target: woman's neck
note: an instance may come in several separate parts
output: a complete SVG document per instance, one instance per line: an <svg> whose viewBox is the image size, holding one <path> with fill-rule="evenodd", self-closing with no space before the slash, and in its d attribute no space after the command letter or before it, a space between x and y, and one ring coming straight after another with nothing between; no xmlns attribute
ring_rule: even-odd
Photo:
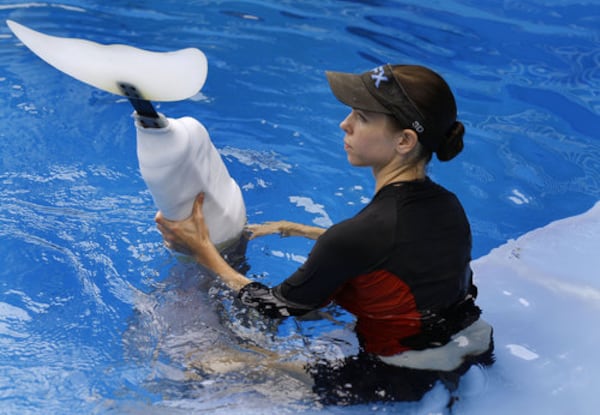
<svg viewBox="0 0 600 415"><path fill-rule="evenodd" d="M419 163L418 165L404 166L389 171L385 169L382 169L378 171L373 171L376 183L375 192L376 193L382 188L391 183L405 181L411 181L423 179L426 177L425 167L424 163Z"/></svg>

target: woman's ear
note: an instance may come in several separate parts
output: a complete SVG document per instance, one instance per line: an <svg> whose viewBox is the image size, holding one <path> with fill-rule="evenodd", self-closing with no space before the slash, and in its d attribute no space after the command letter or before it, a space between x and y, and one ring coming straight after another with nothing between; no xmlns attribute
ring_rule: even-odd
<svg viewBox="0 0 600 415"><path fill-rule="evenodd" d="M418 142L418 138L417 134L414 130L410 129L404 129L398 132L397 143L397 151L403 154L407 154L414 149Z"/></svg>

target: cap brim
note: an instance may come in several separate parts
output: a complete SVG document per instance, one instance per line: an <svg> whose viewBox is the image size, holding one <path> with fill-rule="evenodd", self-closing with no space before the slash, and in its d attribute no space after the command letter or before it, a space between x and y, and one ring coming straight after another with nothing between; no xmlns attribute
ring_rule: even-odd
<svg viewBox="0 0 600 415"><path fill-rule="evenodd" d="M390 111L377 101L370 93L366 87L360 75L348 73L326 71L326 75L331 89L335 97L344 104L350 107L367 111L383 113L390 113Z"/></svg>

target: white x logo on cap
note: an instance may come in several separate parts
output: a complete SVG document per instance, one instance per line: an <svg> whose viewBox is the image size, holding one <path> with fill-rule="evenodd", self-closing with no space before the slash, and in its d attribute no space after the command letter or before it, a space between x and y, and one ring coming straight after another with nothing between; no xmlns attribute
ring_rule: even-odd
<svg viewBox="0 0 600 415"><path fill-rule="evenodd" d="M371 77L375 82L375 88L379 88L381 81L386 81L386 83L389 79L384 74L384 70L383 65L372 70L373 74L372 73Z"/></svg>

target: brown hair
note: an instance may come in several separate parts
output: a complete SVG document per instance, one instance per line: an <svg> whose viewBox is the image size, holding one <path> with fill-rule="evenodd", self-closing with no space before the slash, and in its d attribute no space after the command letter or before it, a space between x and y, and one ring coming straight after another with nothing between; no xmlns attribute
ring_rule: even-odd
<svg viewBox="0 0 600 415"><path fill-rule="evenodd" d="M426 159L431 160L431 151L428 147L428 143L436 143L436 156L441 162L450 160L460 153L464 147L463 138L465 131L464 125L457 118L457 111L455 99L448 85L440 75L426 67L415 65L393 65L393 73L423 117L427 126L425 135L420 136L421 143L426 149Z"/></svg>

